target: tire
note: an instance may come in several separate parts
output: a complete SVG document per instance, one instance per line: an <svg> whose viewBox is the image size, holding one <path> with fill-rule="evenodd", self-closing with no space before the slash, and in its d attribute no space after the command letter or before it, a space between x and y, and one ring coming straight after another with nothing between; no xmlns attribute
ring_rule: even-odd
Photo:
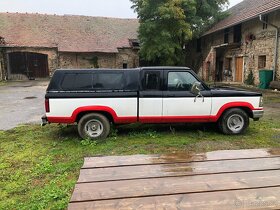
<svg viewBox="0 0 280 210"><path fill-rule="evenodd" d="M221 117L218 122L218 126L221 132L227 135L236 135L244 133L247 128L248 128L249 124L249 117L247 113L241 109L239 108L231 108L233 109L226 110Z"/></svg>
<svg viewBox="0 0 280 210"><path fill-rule="evenodd" d="M81 138L83 139L100 140L104 139L109 135L110 129L111 128L109 120L103 115L98 113L89 113L91 114L87 114L81 118L78 124L78 132Z"/></svg>

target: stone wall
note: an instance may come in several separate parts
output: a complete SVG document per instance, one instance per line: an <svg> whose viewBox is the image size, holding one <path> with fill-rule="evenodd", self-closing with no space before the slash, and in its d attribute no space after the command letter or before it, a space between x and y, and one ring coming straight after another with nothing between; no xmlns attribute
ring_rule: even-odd
<svg viewBox="0 0 280 210"><path fill-rule="evenodd" d="M85 69L96 68L98 64L99 68L114 68L116 63L115 58L116 60L116 55L113 53L84 53L64 52L60 52L59 59L59 67L65 69Z"/></svg>
<svg viewBox="0 0 280 210"><path fill-rule="evenodd" d="M129 68L134 68L139 66L139 61L138 54L136 50L128 49L119 49L119 53L80 53L64 52L60 52L59 55L59 67L62 68L71 69L75 69L86 68L84 69L92 68L96 68L98 64L99 69L100 68L114 68L112 69L119 68L123 68L123 64L127 64L128 69Z"/></svg>
<svg viewBox="0 0 280 210"><path fill-rule="evenodd" d="M224 65L222 69L228 68L229 61L232 68L232 76L223 75L223 81L235 81L235 69L236 71L235 60L236 57L243 57L244 61L243 83L247 78L249 73L252 71L255 79L255 84L259 84L259 69L273 69L274 59L276 31L273 27L268 25L267 29L263 29L263 23L258 18L242 23L242 37L240 45L233 44L233 28L231 27L229 31L229 45L224 46L224 30L202 37L201 40L202 51L197 53L196 44L196 40L188 44L186 60L187 65L195 69L204 80L213 81L217 70L216 62L216 58L221 59ZM280 27L280 10L279 10L268 15L268 21L273 24ZM280 47L279 45L277 71L276 78L280 81ZM259 56L266 56L266 64L264 68L259 68ZM195 65L196 61L199 61L199 65Z"/></svg>
<svg viewBox="0 0 280 210"><path fill-rule="evenodd" d="M139 59L138 50L136 50L125 48L121 48L123 49L119 49L118 48L119 52L116 56L116 68L123 68L123 64L127 64L127 68L134 68L139 67Z"/></svg>

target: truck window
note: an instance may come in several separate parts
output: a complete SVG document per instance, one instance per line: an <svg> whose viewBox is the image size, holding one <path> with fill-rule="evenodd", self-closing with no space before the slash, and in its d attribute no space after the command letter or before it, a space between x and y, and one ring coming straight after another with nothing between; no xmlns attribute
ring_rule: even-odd
<svg viewBox="0 0 280 210"><path fill-rule="evenodd" d="M63 79L61 84L61 88L64 90L88 90L92 89L92 74L65 74L64 78Z"/></svg>
<svg viewBox="0 0 280 210"><path fill-rule="evenodd" d="M75 87L78 90L88 90L92 89L93 77L93 75L91 74L79 74L76 76Z"/></svg>
<svg viewBox="0 0 280 210"><path fill-rule="evenodd" d="M125 80L124 75L123 73L102 73L104 72L100 73L94 74L94 89L109 90L120 90L124 89L125 84L126 84Z"/></svg>
<svg viewBox="0 0 280 210"><path fill-rule="evenodd" d="M198 81L191 73L187 72L169 72L168 75L168 90L171 91L190 91L191 89L193 84Z"/></svg>
<svg viewBox="0 0 280 210"><path fill-rule="evenodd" d="M144 90L160 90L160 72L158 71L154 71L152 72L145 72L144 77L144 82L143 86Z"/></svg>

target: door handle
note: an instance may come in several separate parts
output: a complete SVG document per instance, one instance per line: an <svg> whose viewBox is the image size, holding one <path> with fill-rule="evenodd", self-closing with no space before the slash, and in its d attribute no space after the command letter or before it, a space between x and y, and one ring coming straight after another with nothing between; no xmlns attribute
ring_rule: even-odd
<svg viewBox="0 0 280 210"><path fill-rule="evenodd" d="M199 97L202 97L203 101L202 102L206 101L205 100L203 95L197 95L194 100L195 103Z"/></svg>

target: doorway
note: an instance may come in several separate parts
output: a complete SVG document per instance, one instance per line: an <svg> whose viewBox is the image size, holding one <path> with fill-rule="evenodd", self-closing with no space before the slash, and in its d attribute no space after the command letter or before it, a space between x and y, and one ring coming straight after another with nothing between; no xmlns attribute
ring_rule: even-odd
<svg viewBox="0 0 280 210"><path fill-rule="evenodd" d="M235 60L235 82L243 82L243 57L237 57Z"/></svg>
<svg viewBox="0 0 280 210"><path fill-rule="evenodd" d="M9 58L10 74L21 74L26 75L29 79L40 78L44 78L49 76L48 63L48 55L38 53L24 52L13 52L8 54Z"/></svg>

